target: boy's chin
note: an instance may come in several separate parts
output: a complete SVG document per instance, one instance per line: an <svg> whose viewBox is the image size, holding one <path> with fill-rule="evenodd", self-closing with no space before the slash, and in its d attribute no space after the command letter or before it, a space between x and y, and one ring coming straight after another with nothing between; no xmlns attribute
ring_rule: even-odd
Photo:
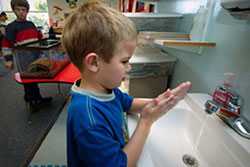
<svg viewBox="0 0 250 167"><path fill-rule="evenodd" d="M109 87L108 89L112 89L117 88L121 86L121 81L120 83L114 84L114 85Z"/></svg>
<svg viewBox="0 0 250 167"><path fill-rule="evenodd" d="M26 20L26 17L17 17L18 20L22 21Z"/></svg>
<svg viewBox="0 0 250 167"><path fill-rule="evenodd" d="M102 85L104 89L109 90L113 90L111 89L117 88L121 86L122 80L118 81L120 82L115 82L104 85Z"/></svg>

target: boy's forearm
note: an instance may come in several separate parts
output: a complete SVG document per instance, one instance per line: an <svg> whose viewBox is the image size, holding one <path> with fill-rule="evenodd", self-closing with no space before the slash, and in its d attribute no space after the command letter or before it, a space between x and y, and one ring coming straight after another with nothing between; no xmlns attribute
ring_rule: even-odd
<svg viewBox="0 0 250 167"><path fill-rule="evenodd" d="M129 111L129 113L139 113L142 108L148 103L153 100L150 98L134 98L131 108Z"/></svg>
<svg viewBox="0 0 250 167"><path fill-rule="evenodd" d="M151 122L147 122L144 120L140 119L134 132L132 136L127 144L124 148L123 151L126 153L128 160L127 166L130 167L135 167L138 160L140 156L144 146L146 140L150 132L150 129L152 124Z"/></svg>

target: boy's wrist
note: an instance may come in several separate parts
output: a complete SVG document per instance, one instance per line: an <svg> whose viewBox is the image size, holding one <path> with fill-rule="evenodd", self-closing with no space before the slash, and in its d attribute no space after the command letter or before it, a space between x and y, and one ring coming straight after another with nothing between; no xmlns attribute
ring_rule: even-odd
<svg viewBox="0 0 250 167"><path fill-rule="evenodd" d="M143 128L150 129L153 123L153 121L148 119L145 119L141 117L139 120L138 124L140 124Z"/></svg>

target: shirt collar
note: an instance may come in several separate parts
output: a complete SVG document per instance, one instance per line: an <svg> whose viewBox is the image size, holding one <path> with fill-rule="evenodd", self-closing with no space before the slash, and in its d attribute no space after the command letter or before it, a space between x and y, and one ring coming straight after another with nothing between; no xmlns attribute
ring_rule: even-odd
<svg viewBox="0 0 250 167"><path fill-rule="evenodd" d="M90 96L90 97L95 99L99 101L110 101L114 99L115 97L114 91L112 89L112 92L110 94L100 93L93 92L79 87L77 84L79 82L75 82L72 86L71 90L72 92L80 94L86 96Z"/></svg>

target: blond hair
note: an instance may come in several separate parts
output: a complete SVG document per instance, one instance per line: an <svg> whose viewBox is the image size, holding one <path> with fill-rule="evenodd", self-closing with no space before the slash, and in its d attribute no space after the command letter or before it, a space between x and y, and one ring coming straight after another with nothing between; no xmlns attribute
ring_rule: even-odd
<svg viewBox="0 0 250 167"><path fill-rule="evenodd" d="M89 53L93 52L100 56L105 62L109 62L109 60L113 57L114 53L117 48L118 43L124 40L132 40L136 39L137 35L136 29L132 21L121 13L103 3L99 1L90 1L82 5L71 14L66 20L63 32L62 39L62 43L66 52L69 56L72 61L81 71L83 67L82 63L85 56Z"/></svg>

